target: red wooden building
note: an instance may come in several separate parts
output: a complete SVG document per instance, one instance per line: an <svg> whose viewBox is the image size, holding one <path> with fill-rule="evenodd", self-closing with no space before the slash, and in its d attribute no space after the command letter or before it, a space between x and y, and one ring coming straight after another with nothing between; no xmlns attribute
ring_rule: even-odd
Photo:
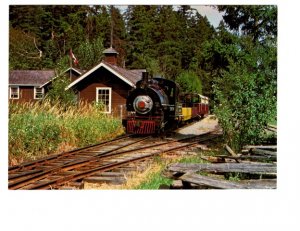
<svg viewBox="0 0 300 231"><path fill-rule="evenodd" d="M77 95L77 99L88 103L101 102L104 106L104 111L105 113L121 115L125 112L126 99L129 91L134 88L137 81L141 79L142 75L143 69L133 70L128 70L117 65L117 57L118 53L111 47L103 52L105 57L102 62L85 72L75 68L70 68L63 73L70 78L72 82L66 89L67 90L72 89ZM53 79L57 78L57 76L53 70L47 71L20 71L10 71L9 82L9 99L13 101L22 102L35 101L44 97L51 85Z"/></svg>
<svg viewBox="0 0 300 231"><path fill-rule="evenodd" d="M40 86L51 80L55 76L55 72L52 70L14 70L9 72L9 100L16 102L30 102L39 100L43 98L45 93L45 88Z"/></svg>
<svg viewBox="0 0 300 231"><path fill-rule="evenodd" d="M103 52L105 56L103 61L89 70L83 74L77 79L70 84L65 90L73 89L77 95L77 97L80 101L84 101L89 103L96 102L100 102L104 105L104 109L105 113L109 113L118 114L122 113L125 108L126 100L128 93L135 85L137 81L141 79L143 70L129 70L121 67L117 65L117 52L112 48L108 48Z"/></svg>
<svg viewBox="0 0 300 231"><path fill-rule="evenodd" d="M12 70L9 74L9 82L8 97L11 102L34 102L44 98L44 97L51 85L53 79L58 78L54 70ZM72 81L76 80L82 73L80 69L70 68L63 72Z"/></svg>

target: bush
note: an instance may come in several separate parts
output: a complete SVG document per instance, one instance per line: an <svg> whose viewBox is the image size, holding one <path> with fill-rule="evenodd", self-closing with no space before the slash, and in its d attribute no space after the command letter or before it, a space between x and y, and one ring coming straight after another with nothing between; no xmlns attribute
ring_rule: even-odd
<svg viewBox="0 0 300 231"><path fill-rule="evenodd" d="M76 94L70 89L66 91L65 89L71 82L67 77L62 75L52 80L52 84L51 88L46 95L45 98L46 101L52 103L52 104L56 104L58 103L65 107L71 106L76 104Z"/></svg>
<svg viewBox="0 0 300 231"><path fill-rule="evenodd" d="M215 112L224 131L225 139L234 149L239 150L244 144L253 144L261 142L264 135L264 128L271 119L276 117L277 90L276 73L276 47L264 47L257 44L253 45L247 43L243 43L245 50L241 50L241 58L236 62L231 61L227 71L223 71L222 77L216 78L214 88L217 103L215 108Z"/></svg>

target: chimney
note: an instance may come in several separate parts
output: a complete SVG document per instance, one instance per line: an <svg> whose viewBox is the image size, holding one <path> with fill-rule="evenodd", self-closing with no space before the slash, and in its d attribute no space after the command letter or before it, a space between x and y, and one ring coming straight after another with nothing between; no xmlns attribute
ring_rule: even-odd
<svg viewBox="0 0 300 231"><path fill-rule="evenodd" d="M111 47L107 49L106 48L103 52L104 56L104 61L108 63L113 65L117 65L117 58L118 52L114 49Z"/></svg>

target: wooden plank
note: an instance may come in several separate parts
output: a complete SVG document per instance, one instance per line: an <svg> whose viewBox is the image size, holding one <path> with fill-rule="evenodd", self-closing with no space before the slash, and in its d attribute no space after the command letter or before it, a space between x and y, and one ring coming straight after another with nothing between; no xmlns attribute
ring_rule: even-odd
<svg viewBox="0 0 300 231"><path fill-rule="evenodd" d="M225 148L232 156L237 157L238 156L226 143ZM239 163L238 159L235 159L236 162Z"/></svg>
<svg viewBox="0 0 300 231"><path fill-rule="evenodd" d="M275 125L268 124L267 126L271 127L272 128L277 129L277 126Z"/></svg>
<svg viewBox="0 0 300 231"><path fill-rule="evenodd" d="M277 145L246 145L248 146L244 146L243 149L251 149L255 148L264 149L277 149Z"/></svg>
<svg viewBox="0 0 300 231"><path fill-rule="evenodd" d="M257 148L254 148L253 150L252 148L250 152L255 154L258 155L269 155L276 156L277 154L277 152L266 150L261 149Z"/></svg>
<svg viewBox="0 0 300 231"><path fill-rule="evenodd" d="M232 156L237 156L237 155L226 143L225 148Z"/></svg>
<svg viewBox="0 0 300 231"><path fill-rule="evenodd" d="M183 181L199 185L205 185L215 189L272 189L276 188L276 181L272 180L267 181L259 180L247 182L230 181L226 180L218 179L212 177L199 175L200 174L191 173L187 173L182 176L179 179Z"/></svg>
<svg viewBox="0 0 300 231"><path fill-rule="evenodd" d="M126 182L126 179L123 177L105 177L89 176L91 177L87 177L83 179L84 182L89 183L97 183L102 184L100 183L115 184L122 184Z"/></svg>
<svg viewBox="0 0 300 231"><path fill-rule="evenodd" d="M124 177L124 173L116 172L98 172L100 173L96 173L92 176L110 177Z"/></svg>
<svg viewBox="0 0 300 231"><path fill-rule="evenodd" d="M182 189L183 188L183 184L181 180L174 180L171 186L169 187L172 189Z"/></svg>
<svg viewBox="0 0 300 231"><path fill-rule="evenodd" d="M275 156L259 155L245 155L236 157L223 155L217 155L216 157L227 159L241 159L241 160L245 159L249 159L258 161L265 160L272 161L276 161L277 159L277 157Z"/></svg>
<svg viewBox="0 0 300 231"><path fill-rule="evenodd" d="M265 129L272 132L277 133L277 129L275 129L271 127L266 127Z"/></svg>
<svg viewBox="0 0 300 231"><path fill-rule="evenodd" d="M245 187L253 189L276 189L277 187L277 179L260 179L258 180L244 180L238 181L240 184L244 184L245 186Z"/></svg>
<svg viewBox="0 0 300 231"><path fill-rule="evenodd" d="M189 163L177 163L169 165L168 169L169 171L178 172L198 172L202 171L203 172L220 173L233 172L231 173L237 172L242 173L263 174L276 174L277 169L277 165L272 163L219 163L215 164L207 163L209 164Z"/></svg>

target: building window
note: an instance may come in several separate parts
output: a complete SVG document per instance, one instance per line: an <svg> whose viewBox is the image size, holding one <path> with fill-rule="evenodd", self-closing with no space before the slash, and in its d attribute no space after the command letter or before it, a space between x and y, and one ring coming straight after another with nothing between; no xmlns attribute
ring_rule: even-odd
<svg viewBox="0 0 300 231"><path fill-rule="evenodd" d="M44 95L44 88L35 87L34 90L34 99L43 99Z"/></svg>
<svg viewBox="0 0 300 231"><path fill-rule="evenodd" d="M100 88L96 88L96 101L97 103L101 103L102 106L103 104L103 111L106 113L111 113L111 88L103 87L98 87Z"/></svg>
<svg viewBox="0 0 300 231"><path fill-rule="evenodd" d="M19 99L19 87L17 86L15 87L10 87L10 99Z"/></svg>

